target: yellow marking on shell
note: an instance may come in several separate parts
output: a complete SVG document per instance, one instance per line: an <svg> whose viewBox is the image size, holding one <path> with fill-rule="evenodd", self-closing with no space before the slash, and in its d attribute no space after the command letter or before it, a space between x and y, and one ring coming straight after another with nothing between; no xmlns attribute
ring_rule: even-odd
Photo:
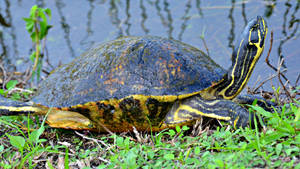
<svg viewBox="0 0 300 169"><path fill-rule="evenodd" d="M109 90L110 95L112 95L118 90L116 89L113 89Z"/></svg>
<svg viewBox="0 0 300 169"><path fill-rule="evenodd" d="M150 114L146 103L149 98L151 98L155 99L159 102L169 102L171 103L176 101L176 100L184 98L200 93L201 92L196 92L188 94L178 96L176 95L152 96L138 95L132 95L125 97L121 99L115 99L113 98L108 100L104 100L97 102L88 102L82 105L81 104L73 106L71 107L74 108L82 108L90 110L89 115L92 121L94 121L98 127L100 123L105 125L107 128L113 130L111 131L127 131L124 129L132 130L132 126L135 126L137 128L144 129L148 128L149 130L149 122L145 120L145 123L141 124L134 121L132 122L134 123L130 123L127 121L122 121L122 118L123 112L119 106L120 102L121 102L125 99L132 98L138 100L140 103L142 114L146 118L148 118L149 113ZM102 103L106 105L109 105L114 106L114 112L110 115L114 116L110 119L110 121L104 121L108 119L100 118L104 116L104 112L99 110L97 103ZM122 129L123 130L115 128L114 129L114 125L108 125L114 123L116 127L117 126L123 126ZM162 109L161 107L158 107L158 114L161 113ZM158 126L151 126L154 128L159 129L161 125L156 125ZM63 108L61 109L67 111L70 109L68 108ZM164 129L168 126L163 126ZM108 122L110 123L109 124L105 124Z"/></svg>
<svg viewBox="0 0 300 169"><path fill-rule="evenodd" d="M144 88L146 87L144 85L136 84L132 86L132 89L138 91L139 91Z"/></svg>
<svg viewBox="0 0 300 169"><path fill-rule="evenodd" d="M173 69L171 72L172 75L175 76L176 70L177 69Z"/></svg>
<svg viewBox="0 0 300 169"><path fill-rule="evenodd" d="M20 107L3 106L0 106L0 109L5 109L9 111L13 111L17 112L26 111L38 112L42 110L41 109L37 107L28 106Z"/></svg>
<svg viewBox="0 0 300 169"><path fill-rule="evenodd" d="M238 117L234 120L234 124L233 125L235 129L236 127L236 125L239 119L239 117Z"/></svg>

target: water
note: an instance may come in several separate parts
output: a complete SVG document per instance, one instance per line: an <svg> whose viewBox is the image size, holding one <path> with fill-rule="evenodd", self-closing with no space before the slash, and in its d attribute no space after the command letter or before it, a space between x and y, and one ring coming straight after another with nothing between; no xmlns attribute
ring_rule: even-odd
<svg viewBox="0 0 300 169"><path fill-rule="evenodd" d="M278 0L250 0L246 1L242 0L236 1L220 0L216 1L202 0L131 0L78 0L74 1L66 0L30 0L1 0L0 5L0 57L9 69L25 70L30 65L29 56L32 50L32 42L25 28L25 23L21 18L29 16L30 8L35 4L52 9L52 19L49 23L54 26L50 31L47 39L45 57L51 65L45 62L45 68L49 71L62 63L68 63L75 57L79 55L95 44L115 39L121 36L135 36L152 35L177 39L206 51L203 42L200 38L203 34L210 55L216 62L225 68L229 68L231 64L231 53L239 36L247 22L258 15L264 16L268 24L269 31L274 31L273 48L270 57L270 62L277 67L280 58L284 58L284 65L287 69L285 76L294 84L300 72L299 64L300 60L300 31L299 27L300 19L300 1ZM258 81L264 80L276 73L264 61L270 46L270 32L267 38L265 52L258 63L248 84L252 86ZM279 82L275 79L271 82L276 86ZM266 84L263 89L269 89L271 84Z"/></svg>

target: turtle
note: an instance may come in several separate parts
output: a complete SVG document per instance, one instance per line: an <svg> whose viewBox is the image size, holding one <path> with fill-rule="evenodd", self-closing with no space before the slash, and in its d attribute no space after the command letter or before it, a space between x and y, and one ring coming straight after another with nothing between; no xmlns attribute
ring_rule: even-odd
<svg viewBox="0 0 300 169"><path fill-rule="evenodd" d="M202 117L212 118L226 121L235 128L247 126L252 117L243 104L251 104L257 97L239 95L247 83L254 68L263 51L268 28L264 17L258 16L247 23L232 54L232 65L227 71L215 62L206 54L197 48L182 42L172 39L154 36L144 36L140 37L126 36L95 46L72 61L55 69L39 86L36 94L31 101L25 102L13 101L0 97L0 116L28 114L47 115L46 122L52 127L79 130L91 130L101 132L117 132L132 131L134 127L139 131L157 131L178 126L193 124ZM266 103L261 99L257 99L261 102Z"/></svg>

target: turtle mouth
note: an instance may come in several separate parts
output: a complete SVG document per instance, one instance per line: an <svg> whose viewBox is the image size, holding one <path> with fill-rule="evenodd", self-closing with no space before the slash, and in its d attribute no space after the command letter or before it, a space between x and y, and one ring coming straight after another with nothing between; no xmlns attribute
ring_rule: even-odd
<svg viewBox="0 0 300 169"><path fill-rule="evenodd" d="M266 40L267 30L267 24L265 20L264 20L262 16L257 16L257 18L250 21L246 27L245 28L242 34L242 39L248 39L249 46L250 45L254 45L258 43L260 48L263 48L264 42L265 38Z"/></svg>

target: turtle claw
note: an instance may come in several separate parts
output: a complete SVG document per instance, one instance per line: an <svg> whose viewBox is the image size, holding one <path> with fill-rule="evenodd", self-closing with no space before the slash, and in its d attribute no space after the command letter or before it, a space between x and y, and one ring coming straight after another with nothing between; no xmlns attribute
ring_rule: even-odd
<svg viewBox="0 0 300 169"><path fill-rule="evenodd" d="M48 116L46 121L51 127L58 128L70 129L77 130L91 130L95 129L95 128L91 120L79 113L70 111L54 110L49 110L51 111Z"/></svg>

